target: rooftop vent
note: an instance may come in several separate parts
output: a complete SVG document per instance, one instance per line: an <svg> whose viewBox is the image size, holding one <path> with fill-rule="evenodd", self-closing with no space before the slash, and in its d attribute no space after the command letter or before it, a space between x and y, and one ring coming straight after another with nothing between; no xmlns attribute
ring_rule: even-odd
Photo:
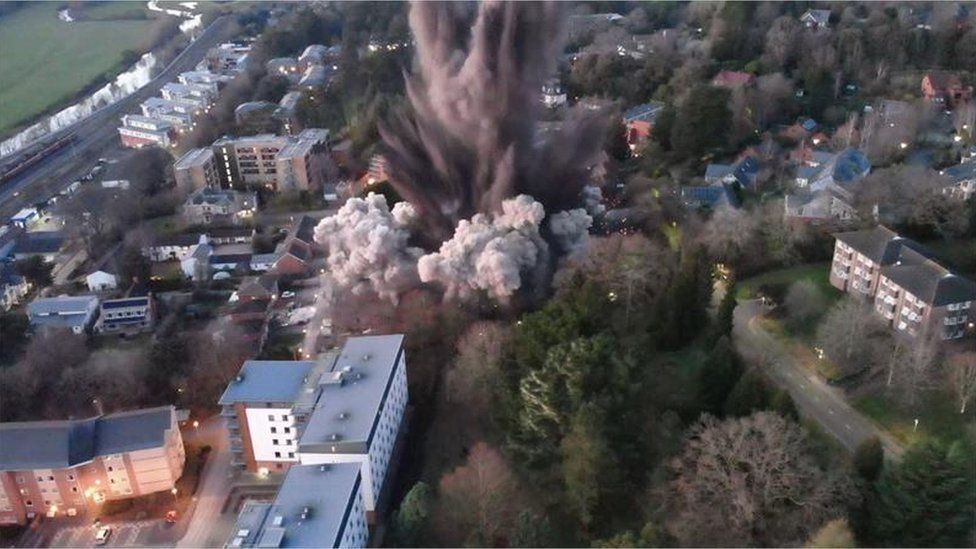
<svg viewBox="0 0 976 549"><path fill-rule="evenodd" d="M359 380L363 379L364 376L362 372L357 372L355 376L357 380Z"/></svg>
<svg viewBox="0 0 976 549"><path fill-rule="evenodd" d="M371 356L369 353L367 353L363 355L362 360L364 362L366 362L370 360Z"/></svg>
<svg viewBox="0 0 976 549"><path fill-rule="evenodd" d="M325 472L329 470L330 468L328 464L321 464L319 467L319 471L321 472Z"/></svg>
<svg viewBox="0 0 976 549"><path fill-rule="evenodd" d="M241 373L240 373L235 376L235 382L241 383L244 379L244 375Z"/></svg>
<svg viewBox="0 0 976 549"><path fill-rule="evenodd" d="M352 371L352 367L349 365L342 367L341 372L344 373L348 373Z"/></svg>
<svg viewBox="0 0 976 549"><path fill-rule="evenodd" d="M340 439L340 435L336 433L334 433L330 435L329 438L331 441L337 441Z"/></svg>
<svg viewBox="0 0 976 549"><path fill-rule="evenodd" d="M306 506L307 507L303 507L300 517L303 521L304 520L308 519L311 514L311 508Z"/></svg>
<svg viewBox="0 0 976 549"><path fill-rule="evenodd" d="M350 415L346 412L341 412L337 415L338 419L343 420L347 419L349 416Z"/></svg>

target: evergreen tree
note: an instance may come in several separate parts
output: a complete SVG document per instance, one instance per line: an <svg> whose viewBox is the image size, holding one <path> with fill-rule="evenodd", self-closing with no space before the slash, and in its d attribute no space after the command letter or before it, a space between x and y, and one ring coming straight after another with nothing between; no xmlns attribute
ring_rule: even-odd
<svg viewBox="0 0 976 549"><path fill-rule="evenodd" d="M725 407L726 415L737 417L747 416L754 412L768 409L770 400L770 392L762 376L757 370L753 369L745 373L738 381L726 400Z"/></svg>
<svg viewBox="0 0 976 549"><path fill-rule="evenodd" d="M552 545L552 538L553 534L548 518L544 515L540 515L527 510L523 510L518 515L508 542L509 547L546 547Z"/></svg>
<svg viewBox="0 0 976 549"><path fill-rule="evenodd" d="M562 442L562 472L565 489L565 494L571 509L586 530L593 524L605 487L614 483L608 481L607 475L615 469L611 453L603 433L605 414L595 403L588 403L579 408L572 422L571 430Z"/></svg>
<svg viewBox="0 0 976 549"><path fill-rule="evenodd" d="M883 448L880 439L875 436L864 440L858 444L853 459L853 464L855 469L861 477L869 482L873 482L877 479L883 468L884 464L884 457Z"/></svg>
<svg viewBox="0 0 976 549"><path fill-rule="evenodd" d="M972 453L957 446L948 448L940 443L927 443L907 450L898 464L884 472L876 485L876 495L869 507L871 541L879 546L930 547L973 546L973 532L976 527L976 514L972 511L976 505L976 488L971 469L973 458Z"/></svg>
<svg viewBox="0 0 976 549"><path fill-rule="evenodd" d="M777 388L771 391L769 399L769 409L780 414L784 417L795 421L799 419L799 413L795 403L788 391Z"/></svg>
<svg viewBox="0 0 976 549"><path fill-rule="evenodd" d="M731 336L734 318L734 310L737 304L735 296L736 290L736 283L734 278L728 282L723 298L718 307L715 320L714 333L716 338L724 336Z"/></svg>
<svg viewBox="0 0 976 549"><path fill-rule="evenodd" d="M702 395L702 405L704 410L714 415L721 415L723 411L723 406L742 375L742 367L738 356L733 348L728 336L723 335L714 345L702 371L701 385Z"/></svg>
<svg viewBox="0 0 976 549"><path fill-rule="evenodd" d="M429 485L421 481L416 483L408 492L402 501L399 508L394 515L392 523L394 536L399 546L411 547L422 545L423 534L429 517L433 498L433 494Z"/></svg>

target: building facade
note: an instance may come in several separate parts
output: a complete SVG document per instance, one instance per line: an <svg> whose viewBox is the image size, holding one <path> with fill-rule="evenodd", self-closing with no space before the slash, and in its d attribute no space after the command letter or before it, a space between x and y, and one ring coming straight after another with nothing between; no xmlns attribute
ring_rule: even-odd
<svg viewBox="0 0 976 549"><path fill-rule="evenodd" d="M154 302L150 295L106 300L101 303L99 317L95 325L95 331L99 333L116 333L120 332L133 333L152 330L154 324L155 314Z"/></svg>
<svg viewBox="0 0 976 549"><path fill-rule="evenodd" d="M911 338L928 337L944 340L953 340L976 336L973 302L976 302L976 283L953 273L936 262L921 245L882 226L871 229L837 234L830 275L831 284L841 290L871 302L878 315L898 333Z"/></svg>
<svg viewBox="0 0 976 549"><path fill-rule="evenodd" d="M223 188L240 189L259 186L275 190L290 190L299 191L320 190L331 176L331 163L328 152L328 130L306 129L296 136L264 134L239 138L222 138L212 145L216 173Z"/></svg>
<svg viewBox="0 0 976 549"><path fill-rule="evenodd" d="M217 167L212 150L208 148L197 148L187 152L174 163L174 174L177 185L180 189L187 191L210 187L219 187L220 179L217 173Z"/></svg>
<svg viewBox="0 0 976 549"><path fill-rule="evenodd" d="M0 423L0 524L24 524L40 514L53 516L95 509L106 500L124 499L172 489L182 474L185 454L174 407L167 406L74 420Z"/></svg>
<svg viewBox="0 0 976 549"><path fill-rule="evenodd" d="M257 208L257 195L252 192L240 192L232 190L225 190L209 187L203 187L192 193L187 199L183 206L183 217L189 224L237 224L251 219Z"/></svg>

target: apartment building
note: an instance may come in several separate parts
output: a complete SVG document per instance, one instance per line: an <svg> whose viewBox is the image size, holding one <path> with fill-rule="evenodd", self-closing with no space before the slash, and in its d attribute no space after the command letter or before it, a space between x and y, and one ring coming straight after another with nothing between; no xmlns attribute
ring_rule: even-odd
<svg viewBox="0 0 976 549"><path fill-rule="evenodd" d="M198 83L189 83L185 84L177 82L168 82L161 89L161 95L163 99L172 100L178 100L189 99L203 102L208 105L212 104L216 100L218 95L218 91L216 86L212 84Z"/></svg>
<svg viewBox="0 0 976 549"><path fill-rule="evenodd" d="M399 434L408 396L402 334L392 335L355 337L348 339L341 351L313 361L248 361L227 388L219 402L228 421L234 463L251 471L283 470L299 463L303 466L333 466L349 463L358 464L362 481L362 495L366 512L371 516L384 485L393 449Z"/></svg>
<svg viewBox="0 0 976 549"><path fill-rule="evenodd" d="M155 312L153 300L150 295L129 297L117 299L107 299L101 303L98 321L95 325L95 331L99 333L135 333L143 331L151 331L154 324Z"/></svg>
<svg viewBox="0 0 976 549"><path fill-rule="evenodd" d="M123 124L118 129L123 146L134 148L140 148L147 145L157 145L163 147L169 147L174 141L176 134L176 130L170 122L157 118L135 115L126 115L121 118Z"/></svg>
<svg viewBox="0 0 976 549"><path fill-rule="evenodd" d="M88 510L97 511L98 506L106 500L124 499L172 489L182 474L185 461L184 447L173 406L155 408L104 415L86 419L0 423L0 524L24 524L40 514L55 516L62 513L71 515Z"/></svg>
<svg viewBox="0 0 976 549"><path fill-rule="evenodd" d="M217 173L217 168L212 149L206 148L197 148L187 152L178 159L174 165L174 173L177 186L184 190L193 190L208 187L219 187L220 179Z"/></svg>
<svg viewBox="0 0 976 549"><path fill-rule="evenodd" d="M927 250L919 244L898 234L882 225L871 229L837 234L830 275L831 284L844 291L871 301L875 310L894 330L909 337L930 336L946 340L953 340L976 335L973 302L976 302L976 283L950 271L935 261Z"/></svg>
<svg viewBox="0 0 976 549"><path fill-rule="evenodd" d="M221 138L212 145L213 165L222 186L233 189L260 186L275 190L301 191L306 190L320 190L331 175L331 161L328 154L328 129L306 129L296 136L265 134L236 138L229 137ZM179 181L181 168L177 166L175 170ZM208 164L210 160L200 159L201 163Z"/></svg>
<svg viewBox="0 0 976 549"><path fill-rule="evenodd" d="M293 466L287 473L273 502L247 501L240 512L233 533L225 544L224 548L281 547L328 547L341 548L366 547L369 535L362 494L361 470L354 462L332 466Z"/></svg>

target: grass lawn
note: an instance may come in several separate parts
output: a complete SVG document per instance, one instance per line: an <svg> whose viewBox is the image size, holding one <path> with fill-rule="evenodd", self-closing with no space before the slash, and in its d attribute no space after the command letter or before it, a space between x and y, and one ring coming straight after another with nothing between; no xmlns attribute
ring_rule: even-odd
<svg viewBox="0 0 976 549"><path fill-rule="evenodd" d="M839 292L829 284L829 272L830 266L828 262L808 264L767 272L738 282L736 286L736 298L741 299L748 299L755 298L760 288L768 286L781 286L785 289L793 282L800 280L808 280L814 283L823 291L825 296L833 296Z"/></svg>
<svg viewBox="0 0 976 549"><path fill-rule="evenodd" d="M956 399L942 391L933 391L922 397L917 410L913 412L900 407L885 394L875 394L857 399L852 403L857 409L880 424L900 442L907 445L933 438L948 442L964 439L976 424L976 408L970 407L966 414L960 414L956 403ZM914 429L915 418L919 419L918 428Z"/></svg>
<svg viewBox="0 0 976 549"><path fill-rule="evenodd" d="M59 2L35 2L27 5L0 20L0 128L0 133L8 132L54 105L67 101L104 73L118 70L125 49L138 49L145 39L152 22L148 19L62 22L57 16ZM142 4L138 2L121 2L89 8L98 15L105 18L124 9L131 11Z"/></svg>

